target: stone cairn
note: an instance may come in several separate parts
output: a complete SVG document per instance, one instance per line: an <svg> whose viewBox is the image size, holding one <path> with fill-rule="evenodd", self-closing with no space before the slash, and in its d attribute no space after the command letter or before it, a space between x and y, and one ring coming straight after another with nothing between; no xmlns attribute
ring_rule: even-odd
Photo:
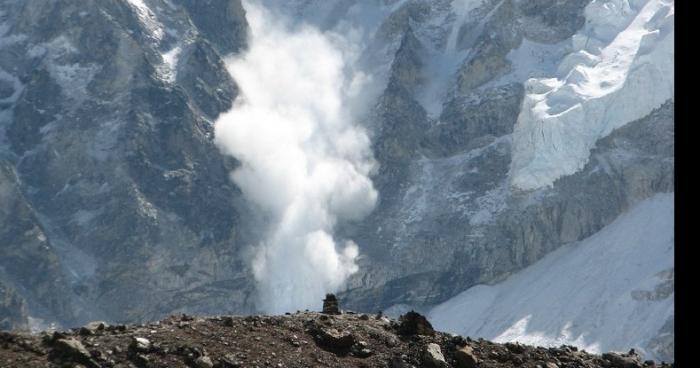
<svg viewBox="0 0 700 368"><path fill-rule="evenodd" d="M325 314L331 314L335 315L340 314L339 306L338 305L338 301L335 295L333 294L326 294L326 296L324 300L323 301L323 306L322 313Z"/></svg>

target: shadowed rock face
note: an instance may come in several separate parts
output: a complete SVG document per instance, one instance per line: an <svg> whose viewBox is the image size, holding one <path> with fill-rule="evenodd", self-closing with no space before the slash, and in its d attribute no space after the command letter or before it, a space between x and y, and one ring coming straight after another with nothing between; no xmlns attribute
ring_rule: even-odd
<svg viewBox="0 0 700 368"><path fill-rule="evenodd" d="M509 51L518 47L522 43L524 38L537 42L547 44L552 44L565 40L570 37L584 25L585 19L582 12L589 1L571 0L559 1L555 0L523 1L506 0L504 1L487 1L483 11L486 19L480 26L483 30L475 36L471 36L473 44L462 44L462 47L474 47L474 56L462 65L459 72L457 85L461 93L466 93L485 84L490 81L507 73L512 66L506 56ZM465 28L463 39L469 40L467 28Z"/></svg>
<svg viewBox="0 0 700 368"><path fill-rule="evenodd" d="M190 18L201 34L203 38L207 39L222 55L239 52L247 46L248 24L245 18L245 12L240 1L218 0L179 0L178 3L185 7Z"/></svg>
<svg viewBox="0 0 700 368"><path fill-rule="evenodd" d="M125 1L34 1L2 2L0 10L14 42L1 43L0 70L16 82L10 87L19 90L11 103L2 106L3 147L0 152L0 183L3 199L0 206L0 239L0 276L21 289L34 317L75 325L88 319L131 320L150 319L173 310L247 310L250 283L237 281L249 278L240 251L242 237L239 192L227 177L236 162L226 160L212 143L212 120L229 107L239 91L222 64L222 53L240 50L244 45L245 33L209 40L212 29L201 30L195 25L220 6L220 16L209 20L208 27L247 29L240 2L213 2L194 15L176 2L145 1L147 8L140 8Z"/></svg>

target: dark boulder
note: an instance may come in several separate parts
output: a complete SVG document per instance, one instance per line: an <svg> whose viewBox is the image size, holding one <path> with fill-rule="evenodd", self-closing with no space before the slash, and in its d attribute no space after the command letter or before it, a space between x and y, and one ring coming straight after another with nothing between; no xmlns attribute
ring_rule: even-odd
<svg viewBox="0 0 700 368"><path fill-rule="evenodd" d="M76 363L81 364L89 368L100 368L99 364L93 360L91 355L79 340L72 339L58 339L53 343L53 347L48 358L53 361L59 361L67 363Z"/></svg>
<svg viewBox="0 0 700 368"><path fill-rule="evenodd" d="M426 317L414 311L411 311L399 317L398 334L406 336L420 335L433 336L435 332L432 326Z"/></svg>

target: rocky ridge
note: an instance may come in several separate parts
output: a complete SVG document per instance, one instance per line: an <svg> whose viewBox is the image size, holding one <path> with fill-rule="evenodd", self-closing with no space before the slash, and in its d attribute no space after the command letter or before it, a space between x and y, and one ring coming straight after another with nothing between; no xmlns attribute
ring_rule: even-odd
<svg viewBox="0 0 700 368"><path fill-rule="evenodd" d="M592 368L596 367L617 368L674 367L665 363L643 362L635 352L594 355L570 346L543 348L511 343L499 344L434 331L427 320L418 313L409 312L395 321L380 314L361 314L350 312L332 315L306 311L278 316L220 316L204 318L185 315L174 315L158 322L136 325L112 325L102 322L93 322L81 328L30 335L0 332L0 364L4 367L183 367L210 368L281 367L358 367L407 368L411 367L470 368L524 367L529 368Z"/></svg>

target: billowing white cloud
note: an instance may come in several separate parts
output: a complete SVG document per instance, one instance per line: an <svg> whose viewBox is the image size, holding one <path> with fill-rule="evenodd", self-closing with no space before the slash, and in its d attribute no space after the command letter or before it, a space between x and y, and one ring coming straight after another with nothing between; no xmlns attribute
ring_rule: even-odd
<svg viewBox="0 0 700 368"><path fill-rule="evenodd" d="M257 251L253 264L254 275L258 284L259 308L268 313L279 313L318 306L325 293L335 291L342 287L348 276L357 271L358 246L346 239L339 245L332 232L339 221L357 220L367 215L374 207L378 195L369 177L375 166L366 131L353 121L352 106L356 106L361 88L369 79L366 75L354 72L350 60L353 54L348 42L338 35L327 35L308 25L292 26L283 19L258 5L248 2L245 6L251 30L250 48L247 52L226 62L228 69L242 91L231 110L221 116L215 126L216 142L222 151L237 158L243 165L232 173L232 178L251 202L260 208L271 220L269 232Z"/></svg>

